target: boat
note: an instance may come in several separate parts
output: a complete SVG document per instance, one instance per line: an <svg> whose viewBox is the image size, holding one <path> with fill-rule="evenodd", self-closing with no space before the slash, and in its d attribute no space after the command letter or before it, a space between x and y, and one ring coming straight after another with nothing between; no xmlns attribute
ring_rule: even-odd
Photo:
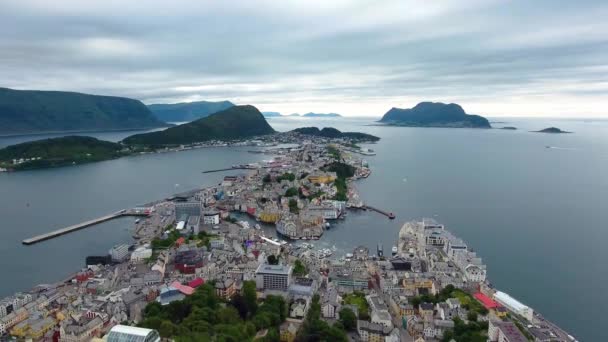
<svg viewBox="0 0 608 342"><path fill-rule="evenodd" d="M262 227L258 224L255 224L254 228L255 226L255 229L260 230L261 228Z"/></svg>
<svg viewBox="0 0 608 342"><path fill-rule="evenodd" d="M330 223L328 222L325 223L325 228L328 229L331 227Z"/></svg>
<svg viewBox="0 0 608 342"><path fill-rule="evenodd" d="M398 252L398 248L397 246L393 246L392 249L392 256L396 256Z"/></svg>
<svg viewBox="0 0 608 342"><path fill-rule="evenodd" d="M383 255L383 245L380 243L378 243L377 248L377 255L378 257L382 257Z"/></svg>
<svg viewBox="0 0 608 342"><path fill-rule="evenodd" d="M138 224L140 221L140 219L136 219L135 222L135 224Z"/></svg>

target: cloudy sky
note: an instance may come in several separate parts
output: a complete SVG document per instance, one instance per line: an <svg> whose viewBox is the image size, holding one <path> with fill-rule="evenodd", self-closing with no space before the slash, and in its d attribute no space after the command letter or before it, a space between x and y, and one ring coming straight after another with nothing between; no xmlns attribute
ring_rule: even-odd
<svg viewBox="0 0 608 342"><path fill-rule="evenodd" d="M608 117L608 1L527 0L523 1L476 0L390 1L275 1L102 0L1 0L0 8L0 86L22 89L66 90L132 97L148 103L169 103L199 100L230 100L239 104L252 104L265 111L296 112L337 112L346 115L380 116L391 107L410 107L421 101L457 102L468 112L492 116L541 116Z"/></svg>

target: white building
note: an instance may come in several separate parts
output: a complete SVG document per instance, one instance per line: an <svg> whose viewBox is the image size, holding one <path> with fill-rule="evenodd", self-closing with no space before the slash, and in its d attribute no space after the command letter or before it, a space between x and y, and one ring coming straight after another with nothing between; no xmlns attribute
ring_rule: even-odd
<svg viewBox="0 0 608 342"><path fill-rule="evenodd" d="M497 291L494 295L494 300L502 305L509 310L525 318L529 321L532 321L533 317L533 310L529 307L523 304L509 295L501 291Z"/></svg>
<svg viewBox="0 0 608 342"><path fill-rule="evenodd" d="M142 262L151 257L152 255L152 251L153 250L148 247L144 246L140 246L132 252L130 260L133 262L137 263Z"/></svg>
<svg viewBox="0 0 608 342"><path fill-rule="evenodd" d="M122 245L117 245L112 248L109 252L111 259L116 262L121 262L125 260L129 252L129 246L125 244L120 244Z"/></svg>
<svg viewBox="0 0 608 342"><path fill-rule="evenodd" d="M215 211L207 211L203 213L203 224L210 225L216 225L220 223L220 216L219 212Z"/></svg>
<svg viewBox="0 0 608 342"><path fill-rule="evenodd" d="M256 271L256 287L259 289L282 290L284 291L288 289L290 283L292 271L292 266L288 265L277 265L261 264Z"/></svg>
<svg viewBox="0 0 608 342"><path fill-rule="evenodd" d="M155 330L136 327L121 325L115 325L109 332L105 337L107 342L114 342L135 341L156 342L160 342L160 337L157 331Z"/></svg>

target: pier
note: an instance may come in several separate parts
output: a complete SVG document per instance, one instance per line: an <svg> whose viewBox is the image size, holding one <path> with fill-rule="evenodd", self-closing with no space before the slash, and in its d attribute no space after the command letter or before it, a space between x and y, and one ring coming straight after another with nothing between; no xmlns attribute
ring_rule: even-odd
<svg viewBox="0 0 608 342"><path fill-rule="evenodd" d="M249 170L256 169L253 167L231 167L229 168L219 169L202 171L202 173L210 173L226 171L237 170Z"/></svg>
<svg viewBox="0 0 608 342"><path fill-rule="evenodd" d="M361 208L368 210L374 211L383 215L389 218L390 219L394 219L397 217L391 212L387 212L372 206L366 205L365 205Z"/></svg>
<svg viewBox="0 0 608 342"><path fill-rule="evenodd" d="M83 222L63 228L29 238L22 241L23 245L30 245L54 238L63 235L95 225L104 222L117 218L125 216L148 216L150 213L143 210L137 209L131 209L127 210L125 209L117 212L113 213L94 219Z"/></svg>

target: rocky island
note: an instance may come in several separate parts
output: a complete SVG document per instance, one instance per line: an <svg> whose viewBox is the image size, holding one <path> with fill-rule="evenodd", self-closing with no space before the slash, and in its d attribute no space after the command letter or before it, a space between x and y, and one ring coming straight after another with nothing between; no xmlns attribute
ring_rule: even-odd
<svg viewBox="0 0 608 342"><path fill-rule="evenodd" d="M504 126L506 127L502 127L499 129L506 130L517 130L517 128L512 126Z"/></svg>
<svg viewBox="0 0 608 342"><path fill-rule="evenodd" d="M550 127L541 130L535 131L532 132L542 133L557 134L571 133L573 132L564 131L558 128L554 127Z"/></svg>
<svg viewBox="0 0 608 342"><path fill-rule="evenodd" d="M16 90L5 88L0 88L0 135L9 135L51 132L118 130L144 129L167 126L164 122L156 118L148 108L139 100L121 97L93 95L73 92L26 90Z"/></svg>
<svg viewBox="0 0 608 342"><path fill-rule="evenodd" d="M429 102L422 102L410 109L392 108L385 114L379 122L387 125L417 127L435 127L458 128L491 128L489 121L482 116L466 114L462 107L453 103L449 104Z"/></svg>

